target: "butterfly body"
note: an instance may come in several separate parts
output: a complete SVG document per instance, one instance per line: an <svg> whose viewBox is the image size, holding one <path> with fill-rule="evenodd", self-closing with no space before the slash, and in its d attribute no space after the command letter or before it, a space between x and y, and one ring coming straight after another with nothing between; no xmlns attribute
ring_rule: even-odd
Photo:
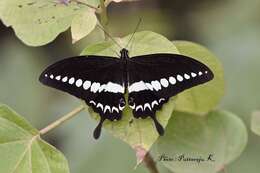
<svg viewBox="0 0 260 173"><path fill-rule="evenodd" d="M119 121L122 117L122 113L127 104L131 109L135 118L145 118L150 117L154 122L156 128L159 134L163 136L164 130L157 120L156 115L156 111L162 108L163 104L167 102L169 98L185 90L200 84L210 81L214 76L211 70L205 64L186 56L175 54L169 54L163 53L138 56L130 58L127 48L120 51L120 58L113 57L97 56L92 55L75 57L62 60L48 67L40 76L40 81L44 84L71 94L85 101L87 105L100 115L100 121L94 132L94 139L100 136L102 124L106 119L112 121ZM124 99L127 92L128 94L128 100Z"/></svg>

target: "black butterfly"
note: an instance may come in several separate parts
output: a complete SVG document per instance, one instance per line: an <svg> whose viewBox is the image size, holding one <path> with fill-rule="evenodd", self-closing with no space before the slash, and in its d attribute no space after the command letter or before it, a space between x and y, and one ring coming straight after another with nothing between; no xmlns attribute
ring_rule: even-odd
<svg viewBox="0 0 260 173"><path fill-rule="evenodd" d="M94 55L74 57L62 60L48 67L40 76L40 81L44 84L62 90L82 99L100 115L100 121L94 132L94 139L99 138L104 120L117 121L122 118L122 112L126 105L125 95L128 91L128 105L132 110L135 118L145 118L149 117L153 119L156 129L160 135L164 135L164 130L160 123L156 120L156 111L160 109L171 97L187 89L209 81L213 79L214 75L208 67L198 61L186 56L175 54L165 54L165 53L137 56L130 58L127 49L121 49L120 59L115 57L95 56Z"/></svg>

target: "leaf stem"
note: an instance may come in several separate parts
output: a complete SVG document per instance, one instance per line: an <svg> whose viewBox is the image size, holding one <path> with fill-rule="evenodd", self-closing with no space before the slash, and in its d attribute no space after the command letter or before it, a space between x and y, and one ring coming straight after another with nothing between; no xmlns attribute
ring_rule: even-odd
<svg viewBox="0 0 260 173"><path fill-rule="evenodd" d="M156 163L149 152L147 152L147 153L143 161L143 162L149 171L151 173L159 173L158 169L157 168Z"/></svg>
<svg viewBox="0 0 260 173"><path fill-rule="evenodd" d="M65 122L72 118L85 109L85 106L84 105L80 105L80 106L76 108L67 114L63 116L59 119L49 125L41 130L40 131L40 135L43 135L47 133L55 128L59 126Z"/></svg>
<svg viewBox="0 0 260 173"><path fill-rule="evenodd" d="M104 32L108 32L107 26L108 22L108 18L107 11L105 3L105 0L100 0L100 6L101 10L99 14L100 14L100 22L104 30ZM105 34L105 40L108 40L108 37L106 33Z"/></svg>
<svg viewBox="0 0 260 173"><path fill-rule="evenodd" d="M106 26L108 22L107 9L105 5L105 0L100 0L100 5L101 11L100 15L101 19L101 23L104 28Z"/></svg>

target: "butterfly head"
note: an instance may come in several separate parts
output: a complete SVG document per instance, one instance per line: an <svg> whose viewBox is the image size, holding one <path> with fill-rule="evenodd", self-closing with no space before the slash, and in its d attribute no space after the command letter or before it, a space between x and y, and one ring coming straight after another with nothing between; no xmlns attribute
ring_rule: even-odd
<svg viewBox="0 0 260 173"><path fill-rule="evenodd" d="M120 54L121 59L124 59L129 58L129 51L125 48L123 48L120 52L121 56Z"/></svg>

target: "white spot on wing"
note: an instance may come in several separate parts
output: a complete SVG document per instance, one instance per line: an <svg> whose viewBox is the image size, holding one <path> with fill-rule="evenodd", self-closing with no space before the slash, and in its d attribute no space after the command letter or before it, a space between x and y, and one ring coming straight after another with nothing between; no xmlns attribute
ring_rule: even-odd
<svg viewBox="0 0 260 173"><path fill-rule="evenodd" d="M50 76L51 79L54 79L54 75L52 73Z"/></svg>
<svg viewBox="0 0 260 173"><path fill-rule="evenodd" d="M92 100L88 103L95 105L97 104Z"/></svg>
<svg viewBox="0 0 260 173"><path fill-rule="evenodd" d="M202 74L202 72L200 70L198 74L199 74L200 77Z"/></svg>
<svg viewBox="0 0 260 173"><path fill-rule="evenodd" d="M68 78L67 76L66 76L62 78L62 82L67 82Z"/></svg>
<svg viewBox="0 0 260 173"><path fill-rule="evenodd" d="M135 102L134 105L130 105L128 106L132 109L135 109Z"/></svg>
<svg viewBox="0 0 260 173"><path fill-rule="evenodd" d="M109 105L106 105L104 109L104 113L106 113L107 109L111 114L111 109Z"/></svg>
<svg viewBox="0 0 260 173"><path fill-rule="evenodd" d="M106 84L102 84L99 89L99 93L103 91L104 89L105 91Z"/></svg>
<svg viewBox="0 0 260 173"><path fill-rule="evenodd" d="M175 78L171 76L169 79L170 84L174 85L175 83L176 85L176 79Z"/></svg>
<svg viewBox="0 0 260 173"><path fill-rule="evenodd" d="M145 83L145 84L149 90L153 91L153 86L149 83Z"/></svg>
<svg viewBox="0 0 260 173"><path fill-rule="evenodd" d="M148 88L143 81L138 81L140 82L136 82L131 85L130 85L128 89L129 93L133 92L137 92L142 91L148 89Z"/></svg>
<svg viewBox="0 0 260 173"><path fill-rule="evenodd" d="M205 74L209 73L207 72L209 71L205 71Z"/></svg>
<svg viewBox="0 0 260 173"><path fill-rule="evenodd" d="M124 93L124 87L118 84L110 82L109 81L106 85L105 90L106 92L119 93Z"/></svg>
<svg viewBox="0 0 260 173"><path fill-rule="evenodd" d="M90 91L94 93L95 93L99 90L100 84L101 83L94 82L91 86L91 87Z"/></svg>
<svg viewBox="0 0 260 173"><path fill-rule="evenodd" d="M191 71L191 76L194 77L198 76L197 75L196 73L192 72Z"/></svg>
<svg viewBox="0 0 260 173"><path fill-rule="evenodd" d="M86 90L90 88L91 84L91 82L87 80L83 83L83 88Z"/></svg>
<svg viewBox="0 0 260 173"><path fill-rule="evenodd" d="M138 105L135 110L138 111L140 108L143 112L143 108L142 105Z"/></svg>
<svg viewBox="0 0 260 173"><path fill-rule="evenodd" d="M114 111L118 113L119 113L119 112L118 108L117 108L113 106L112 108L112 112L114 112Z"/></svg>
<svg viewBox="0 0 260 173"><path fill-rule="evenodd" d="M149 103L145 103L144 106L144 111L146 108L150 108L148 109L152 110L150 104Z"/></svg>
<svg viewBox="0 0 260 173"><path fill-rule="evenodd" d="M181 75L177 75L177 80L181 82L183 81L183 77Z"/></svg>
<svg viewBox="0 0 260 173"><path fill-rule="evenodd" d="M157 101L155 100L154 100L151 105L152 105L152 107L153 109L155 105L159 105Z"/></svg>
<svg viewBox="0 0 260 173"><path fill-rule="evenodd" d="M103 112L103 105L100 103L98 103L96 107L99 108L100 107Z"/></svg>
<svg viewBox="0 0 260 173"><path fill-rule="evenodd" d="M160 82L156 80L157 81L152 81L151 83L154 89L157 91L161 90L161 86Z"/></svg>
<svg viewBox="0 0 260 173"><path fill-rule="evenodd" d="M76 86L79 87L81 87L83 83L82 79L78 79L76 82Z"/></svg>
<svg viewBox="0 0 260 173"><path fill-rule="evenodd" d="M75 82L75 78L73 77L72 76L69 80L69 84L73 84Z"/></svg>
<svg viewBox="0 0 260 173"><path fill-rule="evenodd" d="M164 97L163 99L162 97L159 101L160 104L162 101L165 101Z"/></svg>
<svg viewBox="0 0 260 173"><path fill-rule="evenodd" d="M119 110L122 111L125 107L125 105L123 106L122 107L119 103Z"/></svg>
<svg viewBox="0 0 260 173"><path fill-rule="evenodd" d="M169 86L169 83L167 79L163 78L160 80L161 85L166 88L167 87Z"/></svg>
<svg viewBox="0 0 260 173"><path fill-rule="evenodd" d="M55 79L59 81L60 79L61 81L61 76L59 75L60 76L56 76Z"/></svg>
<svg viewBox="0 0 260 173"><path fill-rule="evenodd" d="M189 75L185 73L184 76L184 78L188 80L189 78L190 80L190 76Z"/></svg>
<svg viewBox="0 0 260 173"><path fill-rule="evenodd" d="M45 74L46 79L48 76L48 74Z"/></svg>

